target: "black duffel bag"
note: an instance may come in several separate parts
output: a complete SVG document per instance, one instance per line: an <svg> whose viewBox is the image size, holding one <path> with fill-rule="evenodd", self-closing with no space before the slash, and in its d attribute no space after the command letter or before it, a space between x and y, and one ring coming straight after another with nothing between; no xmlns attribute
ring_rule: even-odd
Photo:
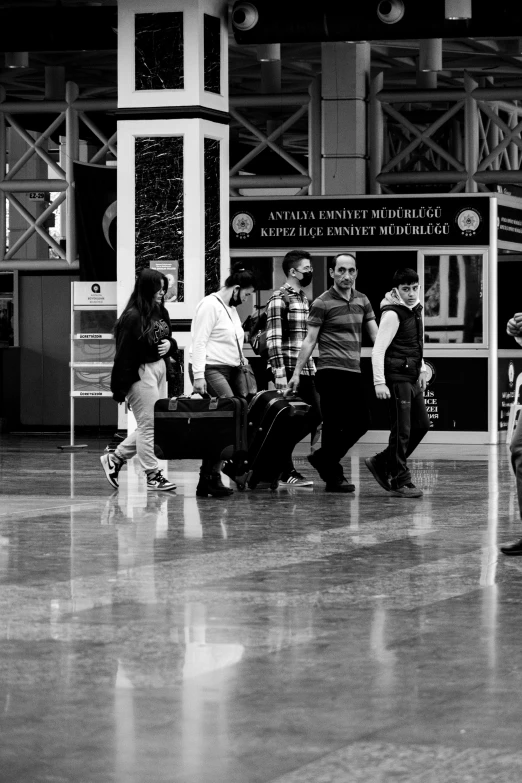
<svg viewBox="0 0 522 783"><path fill-rule="evenodd" d="M247 456L247 403L245 399L236 397L222 398L180 396L169 399L161 399L156 402L154 414L154 431L155 451L158 457L164 459L200 459L215 456L218 452L225 458L237 461Z"/></svg>

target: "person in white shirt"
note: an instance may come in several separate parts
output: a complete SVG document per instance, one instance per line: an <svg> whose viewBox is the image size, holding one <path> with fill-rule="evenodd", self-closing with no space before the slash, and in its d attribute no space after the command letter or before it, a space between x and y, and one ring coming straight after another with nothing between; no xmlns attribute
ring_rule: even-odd
<svg viewBox="0 0 522 783"><path fill-rule="evenodd" d="M515 475L519 510L519 514L522 521L522 414L519 415L517 424L510 443L511 461L512 467ZM519 345L522 346L522 313L518 312L508 321L506 330L509 335L514 338ZM500 551L505 555L510 556L522 556L522 538L513 544L505 545L500 547ZM518 399L513 401L517 403Z"/></svg>
<svg viewBox="0 0 522 783"><path fill-rule="evenodd" d="M244 267L241 262L236 262L232 268L229 276L219 291L204 297L197 306L191 329L192 340L189 373L195 393L219 397L246 396L244 374L241 369L243 354L244 331L236 308L255 292L256 283L253 273ZM232 490L223 485L220 474L221 464L218 454L213 458L204 458L200 474L200 478L196 492L197 496L209 496L219 497L231 494Z"/></svg>
<svg viewBox="0 0 522 783"><path fill-rule="evenodd" d="M372 352L373 375L376 397L381 400L389 400L391 427L388 448L364 462L380 486L396 497L417 498L424 494L412 482L407 460L429 430L430 424L424 401L424 393L426 386L426 368L423 361L423 331L422 308L419 302L419 279L416 270L404 268L396 271L393 277L393 289L385 295L381 303L381 320Z"/></svg>

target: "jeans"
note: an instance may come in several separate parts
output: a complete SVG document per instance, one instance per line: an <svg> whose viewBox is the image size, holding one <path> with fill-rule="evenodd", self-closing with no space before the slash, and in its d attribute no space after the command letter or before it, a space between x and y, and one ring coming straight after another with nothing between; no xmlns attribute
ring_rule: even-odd
<svg viewBox="0 0 522 783"><path fill-rule="evenodd" d="M115 454L126 461L137 454L140 466L147 474L158 469L159 463L154 451L154 405L157 400L167 397L166 365L164 359L158 361L141 365L139 369L140 379L131 386L126 398L136 419L137 427L115 450Z"/></svg>
<svg viewBox="0 0 522 783"><path fill-rule="evenodd" d="M226 365L207 365L205 368L205 377L208 391L212 396L221 397L246 396L244 386L244 377L240 367L234 367Z"/></svg>
<svg viewBox="0 0 522 783"><path fill-rule="evenodd" d="M522 520L522 413L518 416L518 420L510 445L512 467L515 474L519 510L519 514Z"/></svg>
<svg viewBox="0 0 522 783"><path fill-rule="evenodd" d="M381 464L391 476L391 484L394 489L403 487L411 482L411 474L407 464L407 459L425 436L430 427L429 417L425 408L424 395L419 382L401 381L391 381L386 381L391 395L389 403L391 429L388 446L384 451L376 455L377 462Z"/></svg>
<svg viewBox="0 0 522 783"><path fill-rule="evenodd" d="M369 413L362 374L353 372L333 369L318 370L316 377L316 384L320 397L320 402L323 419L321 448L315 451L314 456L321 465L320 473L329 481L339 481L343 475L340 462L349 450L369 429Z"/></svg>

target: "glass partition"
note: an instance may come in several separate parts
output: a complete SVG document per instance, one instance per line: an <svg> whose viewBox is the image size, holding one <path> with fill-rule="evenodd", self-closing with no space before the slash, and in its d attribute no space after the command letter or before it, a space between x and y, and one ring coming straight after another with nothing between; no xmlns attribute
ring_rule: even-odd
<svg viewBox="0 0 522 783"><path fill-rule="evenodd" d="M486 344L486 334L484 326L484 253L476 254L424 254L424 280L423 284L425 343L448 344Z"/></svg>
<svg viewBox="0 0 522 783"><path fill-rule="evenodd" d="M15 273L11 272L0 272L0 348L11 347L16 346L16 325L15 321L16 317Z"/></svg>

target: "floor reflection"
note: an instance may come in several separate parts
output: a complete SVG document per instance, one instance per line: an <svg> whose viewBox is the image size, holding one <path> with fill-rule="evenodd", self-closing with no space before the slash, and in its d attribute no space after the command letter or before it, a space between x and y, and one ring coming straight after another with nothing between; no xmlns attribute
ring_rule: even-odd
<svg viewBox="0 0 522 783"><path fill-rule="evenodd" d="M3 454L3 501L0 513L0 708L3 712L2 772L10 783L86 780L93 783L239 783L367 780L491 780L479 765L501 757L504 780L519 780L519 729L522 713L516 685L522 657L518 625L522 562L498 559L498 542L522 535L506 449L424 449L412 463L413 479L426 493L418 502L393 499L376 484L362 462L373 450L357 449L344 466L358 488L349 498L325 494L320 482L303 492L295 488L238 492L226 500L196 497L197 464L169 462L168 469L179 488L173 493L149 493L133 462L118 492L111 492L99 470L98 453L53 456L53 493L48 472L38 476L44 445L17 447L13 463Z"/></svg>

